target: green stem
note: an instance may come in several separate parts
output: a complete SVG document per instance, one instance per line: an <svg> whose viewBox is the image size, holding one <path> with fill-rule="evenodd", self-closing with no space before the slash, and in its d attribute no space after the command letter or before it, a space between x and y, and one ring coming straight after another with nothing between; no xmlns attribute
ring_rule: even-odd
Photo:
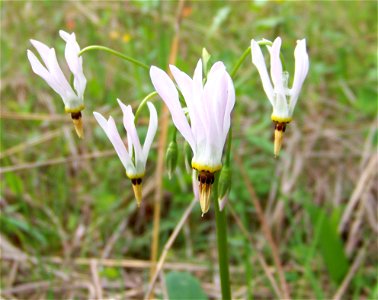
<svg viewBox="0 0 378 300"><path fill-rule="evenodd" d="M235 79L234 78L237 72L241 65L248 55L250 55L251 51L251 47L248 47L240 57L237 62L236 64L232 70L230 74L231 78Z"/></svg>
<svg viewBox="0 0 378 300"><path fill-rule="evenodd" d="M103 46L97 45L94 45L86 47L79 52L79 56L80 56L86 52L94 50L99 50L107 52L121 58L147 70L151 69L150 68L149 66L129 56L123 54L110 48Z"/></svg>
<svg viewBox="0 0 378 300"><path fill-rule="evenodd" d="M213 191L213 197L215 206L216 224L217 241L218 253L218 261L219 265L221 286L222 298L224 300L230 300L231 298L230 282L229 277L229 266L228 253L227 230L227 222L225 210L224 208L221 212L219 209L218 196L218 184L219 176L215 176L215 181L212 189Z"/></svg>
<svg viewBox="0 0 378 300"><path fill-rule="evenodd" d="M135 115L134 119L134 123L136 124L139 117L141 111L148 101L159 93L155 91L149 94L142 100L137 109Z"/></svg>
<svg viewBox="0 0 378 300"><path fill-rule="evenodd" d="M248 47L243 53L240 57L232 70L230 74L231 78L235 79L234 78L242 63L243 63L247 56L249 56L251 53L251 47ZM261 46L272 46L273 43L271 41L263 39L263 40L256 42ZM284 71L287 70L283 55L280 52L280 57L282 65Z"/></svg>
<svg viewBox="0 0 378 300"><path fill-rule="evenodd" d="M173 126L173 130L172 141L176 142L177 133L177 129L176 126Z"/></svg>

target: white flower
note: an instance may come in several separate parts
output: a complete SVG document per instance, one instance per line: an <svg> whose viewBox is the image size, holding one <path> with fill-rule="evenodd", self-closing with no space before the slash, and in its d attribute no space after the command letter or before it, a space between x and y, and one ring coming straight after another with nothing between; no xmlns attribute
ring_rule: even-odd
<svg viewBox="0 0 378 300"><path fill-rule="evenodd" d="M297 45L294 52L295 60L295 69L293 85L291 89L288 88L289 74L283 71L280 56L281 38L277 37L273 43L272 47L268 47L270 53L271 79L269 77L263 55L259 45L255 40L251 41L252 62L257 68L261 78L265 92L273 107L273 112L271 117L273 121L281 123L287 123L291 121L294 109L303 83L309 68L309 59L306 50L306 43L305 39L297 41Z"/></svg>
<svg viewBox="0 0 378 300"><path fill-rule="evenodd" d="M184 98L188 111L190 120L189 124L179 100L179 95L174 83L164 71L154 66L150 68L150 77L155 88L171 112L173 123L187 141L193 151L192 168L199 172L198 179L200 182L200 200L203 213L207 211L209 207L210 187L214 180L214 173L222 168L222 154L227 135L230 127L230 120L231 114L235 101L235 93L233 83L222 62L217 62L213 65L208 74L206 83L203 85L202 69L202 61L199 60L195 69L193 79L173 65L169 66L173 76Z"/></svg>
<svg viewBox="0 0 378 300"><path fill-rule="evenodd" d="M252 62L257 68L261 78L265 92L273 107L273 111L271 118L275 124L274 153L277 158L282 144L283 136L287 123L291 122L294 109L303 83L309 68L309 59L306 50L306 43L305 39L297 41L297 45L294 52L295 60L295 70L293 84L291 89L288 88L289 74L287 71L283 71L280 56L281 38L277 37L270 48L268 47L270 55L270 66L271 80L269 77L263 55L259 45L255 40L251 41Z"/></svg>
<svg viewBox="0 0 378 300"><path fill-rule="evenodd" d="M139 206L143 195L141 194L142 180L145 174L146 162L151 145L157 130L158 122L157 113L155 107L151 102L147 102L150 114L150 119L146 137L143 147L141 145L134 122L134 115L130 105L127 106L117 99L120 106L123 112L123 121L124 127L127 133L128 147L128 151L119 134L113 118L110 116L107 121L99 112L93 112L94 116L99 124L105 132L113 146L126 171L126 175L131 179L134 191Z"/></svg>
<svg viewBox="0 0 378 300"><path fill-rule="evenodd" d="M65 105L66 112L75 113L80 112L84 107L83 98L86 85L86 79L83 73L82 62L82 57L79 57L80 48L76 40L75 33L69 34L67 32L60 30L59 33L62 39L66 42L65 53L65 58L69 68L72 73L74 78L73 83L75 90L74 91L59 66L54 48L50 48L46 45L38 41L31 39L30 42L35 47L41 58L44 64L44 66L31 50L27 50L27 55L34 72L46 81L46 82L54 91L60 95Z"/></svg>

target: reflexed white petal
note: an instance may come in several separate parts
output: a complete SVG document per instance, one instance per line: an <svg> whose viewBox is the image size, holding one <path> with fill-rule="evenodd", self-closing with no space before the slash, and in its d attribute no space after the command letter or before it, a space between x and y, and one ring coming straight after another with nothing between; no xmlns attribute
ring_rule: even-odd
<svg viewBox="0 0 378 300"><path fill-rule="evenodd" d="M59 30L59 34L64 41L67 42L69 39L71 35L65 31L63 30Z"/></svg>
<svg viewBox="0 0 378 300"><path fill-rule="evenodd" d="M158 119L157 112L154 106L151 102L147 102L150 114L150 119L148 128L147 133L143 147L143 154L146 160L147 160L148 155L154 138L157 130L158 124Z"/></svg>
<svg viewBox="0 0 378 300"><path fill-rule="evenodd" d="M227 101L227 92L228 84L225 70L221 68L218 68L217 71L213 71L212 74L209 73L208 79L205 85L204 90L203 108L206 113L206 121L204 126L208 128L210 133L207 137L207 143L210 143L212 145L221 145L223 137L223 129L224 113Z"/></svg>
<svg viewBox="0 0 378 300"><path fill-rule="evenodd" d="M136 129L134 122L134 118L135 118L130 105L127 105L123 104L121 100L117 99L118 102L123 112L123 122L125 129L127 132L128 137L130 137L133 147L135 151L135 160L136 164L141 161L145 163L146 159L143 154L142 148L140 142Z"/></svg>
<svg viewBox="0 0 378 300"><path fill-rule="evenodd" d="M309 67L309 60L308 55L306 49L306 41L307 40L303 39L298 42L294 53L295 59L295 71L293 84L292 88L290 92L291 97L290 100L290 113L292 114L298 98L304 80L307 75Z"/></svg>
<svg viewBox="0 0 378 300"><path fill-rule="evenodd" d="M202 61L199 59L194 73L193 80L188 76L175 67L171 66L172 73L184 97L187 104L191 119L191 129L187 122L178 99L178 94L173 83L166 73L155 67L151 67L150 73L152 81L157 91L166 103L171 112L173 120L179 131L181 131L193 150L192 167L201 170L207 170L211 172L219 171L222 164L221 159L225 141L230 125L230 114L235 102L235 93L231 78L226 71L224 64L221 62L216 62L210 70L207 76L207 80L204 87L202 80ZM180 122L175 119L175 112L178 111L179 118L185 121L180 124L185 123L188 128L188 136L192 136L192 142L185 135L176 123Z"/></svg>
<svg viewBox="0 0 378 300"><path fill-rule="evenodd" d="M82 72L75 75L74 76L74 87L76 91L79 98L82 99L84 98L84 93L86 86L87 81L86 78Z"/></svg>
<svg viewBox="0 0 378 300"><path fill-rule="evenodd" d="M79 59L78 53L80 52L80 48L76 40L75 33L69 34L61 30L59 32L60 36L64 39L66 43L65 52L65 57L70 70L73 74L77 74L78 72L82 72L82 66Z"/></svg>
<svg viewBox="0 0 378 300"><path fill-rule="evenodd" d="M133 142L132 141L131 136L130 134L126 134L127 138L127 147L130 157L135 157L134 155L134 151L135 151L133 146Z"/></svg>
<svg viewBox="0 0 378 300"><path fill-rule="evenodd" d="M204 128L209 128L205 139L200 140L196 137L197 150L194 154L192 162L200 169L202 167L211 171L212 172L218 170L222 163L221 162L222 153L224 146L225 136L223 131L224 121L224 116L228 98L227 92L228 86L228 78L222 64L217 64L218 68L213 68L213 72L209 73L204 89L202 103L202 108L205 114Z"/></svg>
<svg viewBox="0 0 378 300"><path fill-rule="evenodd" d="M77 98L77 96L74 92L63 73L59 65L56 56L55 51L52 47L49 51L48 61L47 63L47 67L50 72L50 74L65 93L65 98L68 99L73 99Z"/></svg>
<svg viewBox="0 0 378 300"><path fill-rule="evenodd" d="M43 79L44 79L49 86L58 94L60 95L66 107L68 105L67 96L67 92L59 82L57 82L55 78L50 73L40 62L34 54L29 50L27 50L27 55L32 67L33 71Z"/></svg>
<svg viewBox="0 0 378 300"><path fill-rule="evenodd" d="M69 67L69 68L73 74L78 74L76 73L82 72L82 65L80 61L81 56L80 58L78 55L79 51L80 53L80 48L77 42L76 41L74 33L73 32L67 40L66 39L65 56L66 60Z"/></svg>
<svg viewBox="0 0 378 300"><path fill-rule="evenodd" d="M208 78L212 76L214 74L220 71L225 71L226 69L226 68L223 62L219 61L217 62L215 62L211 68L208 73Z"/></svg>
<svg viewBox="0 0 378 300"><path fill-rule="evenodd" d="M170 69L173 76L181 92L186 100L190 103L188 107L190 111L190 107L192 95L192 80L187 74L183 72L173 65L169 65Z"/></svg>
<svg viewBox="0 0 378 300"><path fill-rule="evenodd" d="M99 113L93 112L95 118L106 134L113 145L115 149L118 156L125 168L127 173L135 173L135 168L128 153L124 144L119 134L113 119L111 116L108 121Z"/></svg>
<svg viewBox="0 0 378 300"><path fill-rule="evenodd" d="M228 81L227 98L227 102L224 114L223 131L224 139L227 135L230 127L231 119L231 113L233 109L235 102L235 91L232 79L228 73L226 73L227 81Z"/></svg>
<svg viewBox="0 0 378 300"><path fill-rule="evenodd" d="M27 55L32 68L33 72L38 75L47 82L50 87L57 93L63 97L65 92L61 90L60 86L55 83L52 79L49 72L48 71L41 63L34 54L34 53L29 50L27 50Z"/></svg>
<svg viewBox="0 0 378 300"><path fill-rule="evenodd" d="M70 70L74 76L74 86L79 98L83 100L83 96L85 89L87 80L84 75L82 65L82 57L79 57L80 48L78 44L74 33L70 34L61 30L60 29L59 33L61 37L65 40L66 44L65 53L65 57Z"/></svg>
<svg viewBox="0 0 378 300"><path fill-rule="evenodd" d="M43 43L36 40L30 39L31 44L33 45L39 54L42 59L42 60L47 67L48 64L48 59L50 51L50 48L46 45Z"/></svg>
<svg viewBox="0 0 378 300"><path fill-rule="evenodd" d="M203 124L206 124L207 115L203 107L204 100L203 97L203 68L202 61L203 60L199 59L196 66L193 77L193 83L192 100L196 109L197 119L199 125L191 123L192 131L194 136L196 136L197 140L202 141L200 140L206 139L206 136L209 136L209 129Z"/></svg>
<svg viewBox="0 0 378 300"><path fill-rule="evenodd" d="M32 51L28 50L27 51L27 56L34 72L35 73L41 77L46 81L48 81L45 79L49 77L49 73L47 69L45 68L37 58Z"/></svg>
<svg viewBox="0 0 378 300"><path fill-rule="evenodd" d="M73 94L68 91L67 92L68 88L64 81L66 80L58 64L56 57L55 50L49 47L43 43L36 40L31 39L30 42L34 46L41 57L44 63L49 74L49 77L44 78L47 83L61 96L66 105L67 105L66 101L68 97L73 97ZM62 83L62 77L64 78ZM52 66L51 64L52 61Z"/></svg>
<svg viewBox="0 0 378 300"><path fill-rule="evenodd" d="M150 67L150 74L151 80L156 90L160 96L167 106L171 113L173 122L176 127L187 141L191 147L194 153L196 151L194 138L191 129L187 120L180 104L179 99L178 93L175 86L172 81L166 73L160 69L154 66Z"/></svg>
<svg viewBox="0 0 378 300"><path fill-rule="evenodd" d="M251 44L252 62L256 67L260 75L262 82L264 90L268 98L272 105L274 105L274 92L271 81L268 74L264 58L261 50L259 45L258 44L255 40L251 40Z"/></svg>
<svg viewBox="0 0 378 300"><path fill-rule="evenodd" d="M273 43L273 44L270 51L271 65L271 76L273 83L275 92L283 93L284 92L282 76L282 72L283 72L280 58L281 38L277 37Z"/></svg>
<svg viewBox="0 0 378 300"><path fill-rule="evenodd" d="M193 92L193 82L191 78L185 73L183 72L173 65L169 65L170 69L173 76L183 96L186 103L188 109L192 127L193 129L193 124L198 127L198 122L195 120L198 116L196 110L195 103L194 105L192 90Z"/></svg>

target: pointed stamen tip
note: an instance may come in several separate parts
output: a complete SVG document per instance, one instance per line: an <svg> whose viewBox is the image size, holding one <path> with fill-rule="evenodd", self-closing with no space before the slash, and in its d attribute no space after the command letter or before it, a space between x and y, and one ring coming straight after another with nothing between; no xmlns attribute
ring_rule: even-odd
<svg viewBox="0 0 378 300"><path fill-rule="evenodd" d="M76 112L78 113L71 113L71 117L73 122L76 133L81 140L84 136L83 124L82 120L82 116L81 112Z"/></svg>
<svg viewBox="0 0 378 300"><path fill-rule="evenodd" d="M282 145L283 137L283 132L285 131L276 128L275 130L274 139L274 154L275 158L277 158L279 154Z"/></svg>
<svg viewBox="0 0 378 300"><path fill-rule="evenodd" d="M208 171L199 171L198 177L199 185L199 196L200 204L202 212L202 216L206 213L208 212L210 205L210 197L211 193L212 185L214 182L214 173L212 173Z"/></svg>
<svg viewBox="0 0 378 300"><path fill-rule="evenodd" d="M211 185L205 184L200 184L200 204L202 212L202 216L203 215L208 212L208 211L210 207L210 199L211 189Z"/></svg>
<svg viewBox="0 0 378 300"><path fill-rule="evenodd" d="M135 179L131 179L133 191L134 191L135 199L136 199L138 208L141 206L142 198L142 179L140 178L133 178Z"/></svg>

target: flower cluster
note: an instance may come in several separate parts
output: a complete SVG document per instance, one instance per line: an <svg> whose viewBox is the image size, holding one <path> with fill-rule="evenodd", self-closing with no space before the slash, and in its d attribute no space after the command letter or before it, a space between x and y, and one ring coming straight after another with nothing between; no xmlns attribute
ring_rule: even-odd
<svg viewBox="0 0 378 300"><path fill-rule="evenodd" d="M231 169L227 163L222 170L222 157L231 122L231 114L235 104L235 91L232 79L223 63L218 61L206 72L210 55L204 50L203 58L199 60L192 78L173 65L169 66L174 82L166 72L153 65L150 69L150 78L155 89L170 111L174 125L188 143L192 153L189 153L193 175L194 194L199 198L203 215L209 210L211 190L217 173L221 170L219 194L222 209L231 186ZM280 150L283 136L286 126L292 119L293 112L303 83L309 68L309 60L304 39L297 42L294 54L295 58L295 70L293 84L289 89L289 73L283 69L280 56L281 40L278 36L273 43L265 40L261 42L251 41L252 61L260 75L264 90L273 108L271 118L275 125L275 134L274 153L276 157ZM66 112L71 113L77 134L82 138L83 132L81 112L84 108L84 92L86 85L86 79L83 73L82 60L80 49L74 33L59 31L60 35L66 43L65 58L73 77L72 85L67 80L57 61L55 50L36 40L30 41L41 57L43 65L31 50L27 50L27 55L34 72L46 81L49 86L60 95L64 103ZM118 99L123 115L123 124L127 134L127 149L120 136L113 118L106 119L98 112L93 113L95 118L104 131L114 148L126 171L126 175L131 181L138 207L142 199L142 182L145 175L147 158L158 126L157 111L151 102L147 102L150 118L146 137L142 147L135 125L136 120L130 105L126 105ZM175 132L174 139L169 145L167 156L167 164L170 176L176 166L178 151ZM270 77L259 43L267 45L270 56ZM181 94L186 107L181 106L180 95Z"/></svg>

